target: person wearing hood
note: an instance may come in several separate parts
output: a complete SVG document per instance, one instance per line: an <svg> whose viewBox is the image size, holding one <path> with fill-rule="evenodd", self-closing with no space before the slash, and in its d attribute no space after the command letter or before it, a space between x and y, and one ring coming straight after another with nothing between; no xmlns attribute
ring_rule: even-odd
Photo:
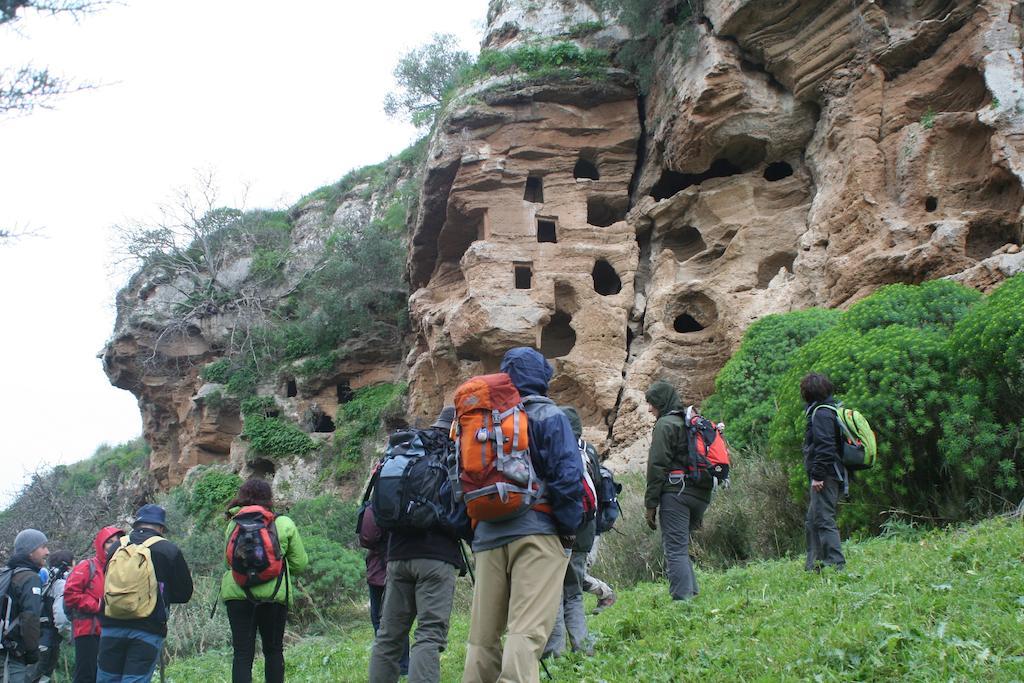
<svg viewBox="0 0 1024 683"><path fill-rule="evenodd" d="M593 639L588 630L583 601L583 586L588 555L594 546L596 535L596 516L584 522L577 532L569 564L564 576L562 600L554 628L545 647L544 655L561 656L565 649L567 632L571 649L575 652L584 652L588 657L594 654ZM576 439L581 461L592 484L600 481L600 462L595 448L582 439L582 422L577 410L570 406L559 406L569 421L573 434Z"/></svg>
<svg viewBox="0 0 1024 683"><path fill-rule="evenodd" d="M527 414L530 457L541 481L550 512L533 509L509 520L478 523L472 545L476 562L476 576L463 681L467 683L492 683L496 681L539 682L539 659L555 623L567 564L583 517L582 490L583 469L576 440L567 418L546 395L553 370L543 355L531 348L521 347L510 349L501 361L500 371L507 373L520 393Z"/></svg>
<svg viewBox="0 0 1024 683"><path fill-rule="evenodd" d="M846 482L845 469L841 463L840 430L834 409L816 410L823 405L835 406L832 383L825 374L811 373L803 378L800 385L801 395L806 404L806 428L803 449L805 470L810 483L809 504L805 520L807 546L806 571L814 571L826 564L842 569L845 565L836 518L837 507L841 486Z"/></svg>
<svg viewBox="0 0 1024 683"><path fill-rule="evenodd" d="M29 666L38 662L40 641L40 618L42 611L42 584L39 571L44 566L49 553L46 534L34 529L25 529L17 534L12 555L6 564L6 570L12 572L7 596L11 599L10 613L11 617L10 630L5 636L4 680L9 683L26 683Z"/></svg>
<svg viewBox="0 0 1024 683"><path fill-rule="evenodd" d="M75 666L72 683L95 683L101 628L99 618L103 593L106 558L113 552L124 532L116 526L106 526L97 533L93 542L95 553L93 557L80 561L72 570L67 579L64 591L64 605L72 620L72 633L75 649Z"/></svg>
<svg viewBox="0 0 1024 683"><path fill-rule="evenodd" d="M120 541L121 545L143 545L148 542L157 585L157 596L155 608L148 616L124 619L108 616L106 610L100 615L101 633L97 667L97 683L149 682L160 659L167 630L170 604L187 603L192 597L193 583L189 567L179 548L164 537L167 533L166 512L160 505L147 504L138 509L131 533ZM106 560L108 578L111 573L111 555Z"/></svg>
<svg viewBox="0 0 1024 683"><path fill-rule="evenodd" d="M700 527L704 513L711 500L712 489L689 480L685 473L689 463L689 440L686 425L686 416L692 414L693 406L688 407L684 413L675 389L667 382L655 381L645 394L649 410L656 418L647 464L647 484L645 496L646 522L653 531L657 529L657 520L660 516L663 547L671 597L675 600L689 599L697 595L699 591L689 551L692 531Z"/></svg>

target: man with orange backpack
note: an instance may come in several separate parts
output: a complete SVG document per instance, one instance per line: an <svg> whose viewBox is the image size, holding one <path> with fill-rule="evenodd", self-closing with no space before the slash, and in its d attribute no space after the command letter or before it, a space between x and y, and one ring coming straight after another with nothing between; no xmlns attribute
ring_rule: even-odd
<svg viewBox="0 0 1024 683"><path fill-rule="evenodd" d="M455 430L460 489L470 517L476 524L473 543L476 577L463 683L492 683L496 681L539 682L539 659L555 622L567 563L583 516L582 491L583 470L578 447L567 418L546 395L553 371L544 356L532 348L520 347L509 350L501 361L501 374L476 377L460 386L455 395L457 418Z"/></svg>
<svg viewBox="0 0 1024 683"><path fill-rule="evenodd" d="M655 381L645 394L649 410L656 418L648 459L645 501L647 525L653 530L657 529L656 517L660 511L663 544L670 594L674 600L685 600L696 596L699 591L689 552L691 532L701 525L704 513L711 499L715 479L706 471L698 471L693 465L691 451L691 437L687 425L692 407L684 413L674 387L663 381Z"/></svg>
<svg viewBox="0 0 1024 683"><path fill-rule="evenodd" d="M79 562L69 574L64 590L64 605L72 619L72 633L75 649L73 683L95 683L101 630L99 618L103 593L103 573L107 557L119 543L120 538L125 533L117 526L106 526L99 531L94 539L95 556Z"/></svg>

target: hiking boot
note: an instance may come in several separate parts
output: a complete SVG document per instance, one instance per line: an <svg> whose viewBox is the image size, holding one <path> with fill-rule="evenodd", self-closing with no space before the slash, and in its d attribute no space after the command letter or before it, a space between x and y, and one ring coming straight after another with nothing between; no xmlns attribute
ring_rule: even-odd
<svg viewBox="0 0 1024 683"><path fill-rule="evenodd" d="M599 614L607 608L613 605L617 600L617 595L613 593L610 597L600 599L592 612L593 615Z"/></svg>

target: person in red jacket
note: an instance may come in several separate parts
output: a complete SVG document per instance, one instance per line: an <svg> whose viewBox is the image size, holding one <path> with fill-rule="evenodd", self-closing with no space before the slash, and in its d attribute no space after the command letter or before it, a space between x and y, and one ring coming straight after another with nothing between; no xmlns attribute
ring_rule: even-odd
<svg viewBox="0 0 1024 683"><path fill-rule="evenodd" d="M125 532L114 526L106 526L94 538L95 556L78 563L70 573L65 584L64 597L65 609L72 617L75 652L75 667L73 683L96 683L97 661L101 629L99 620L104 584L104 569L107 558Z"/></svg>

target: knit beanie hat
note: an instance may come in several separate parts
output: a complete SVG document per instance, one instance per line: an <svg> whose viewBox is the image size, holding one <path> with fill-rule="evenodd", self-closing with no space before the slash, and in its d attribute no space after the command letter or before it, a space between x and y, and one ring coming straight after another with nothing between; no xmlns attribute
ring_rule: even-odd
<svg viewBox="0 0 1024 683"><path fill-rule="evenodd" d="M40 531L30 528L22 531L17 534L14 545L14 555L27 555L48 543L47 537Z"/></svg>

